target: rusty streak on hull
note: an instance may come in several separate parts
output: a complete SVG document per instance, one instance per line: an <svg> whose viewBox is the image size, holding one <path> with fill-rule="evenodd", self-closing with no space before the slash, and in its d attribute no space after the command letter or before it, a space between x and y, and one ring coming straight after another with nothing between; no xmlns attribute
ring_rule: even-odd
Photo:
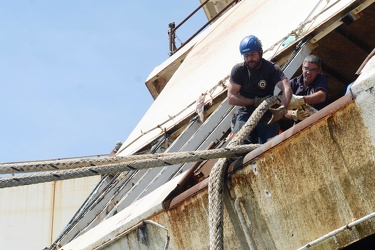
<svg viewBox="0 0 375 250"><path fill-rule="evenodd" d="M372 173L374 166L373 157L375 150L369 139L365 125L361 121L361 115L354 101L347 95L310 120L300 124L304 129L298 133L291 130L281 136L282 140L275 144L280 138L270 143L272 147L266 144L263 152L251 157L251 153L245 157L248 163L243 168L231 173L228 180L226 190L231 192L225 197L224 244L227 249L244 249L248 247L244 231L238 218L239 213L234 205L237 198L241 200L240 212L244 218L254 244L264 249L295 249L335 229L373 212L375 207L375 195L373 191L375 177ZM172 249L205 249L209 248L208 219L208 199L207 180L174 199L168 211L154 215L151 219L157 221L170 229ZM321 243L317 249L325 248L330 249L344 246L375 232L374 221L370 220L337 235L336 241L332 238Z"/></svg>

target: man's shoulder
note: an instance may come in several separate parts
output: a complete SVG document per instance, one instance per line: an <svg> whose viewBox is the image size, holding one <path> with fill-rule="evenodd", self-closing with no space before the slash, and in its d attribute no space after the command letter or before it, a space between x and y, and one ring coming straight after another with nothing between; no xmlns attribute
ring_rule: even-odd
<svg viewBox="0 0 375 250"><path fill-rule="evenodd" d="M316 89L325 89L323 90L328 91L328 79L325 75L321 74L317 75L317 76L314 81L314 85Z"/></svg>
<svg viewBox="0 0 375 250"><path fill-rule="evenodd" d="M317 74L316 80L319 81L328 82L328 78L323 74L321 72L318 76Z"/></svg>
<svg viewBox="0 0 375 250"><path fill-rule="evenodd" d="M299 75L291 79L290 78L290 82L299 83L297 82L302 82L303 75L301 75L303 74Z"/></svg>
<svg viewBox="0 0 375 250"><path fill-rule="evenodd" d="M313 87L317 88L322 87L327 88L328 86L328 79L325 75L321 74L318 74L315 78L312 84Z"/></svg>
<svg viewBox="0 0 375 250"><path fill-rule="evenodd" d="M262 66L266 68L273 68L275 64L276 63L274 63L263 58L262 59Z"/></svg>
<svg viewBox="0 0 375 250"><path fill-rule="evenodd" d="M274 70L278 71L282 71L280 67L275 63L271 61L265 60L267 59L262 58L262 64L264 68L270 70L274 71Z"/></svg>
<svg viewBox="0 0 375 250"><path fill-rule="evenodd" d="M299 85L303 85L303 75L301 75L303 74L299 75L289 80L289 82L293 88L297 88Z"/></svg>
<svg viewBox="0 0 375 250"><path fill-rule="evenodd" d="M233 66L231 71L231 75L232 77L242 75L246 73L247 73L247 67L245 63L243 61L242 63L238 63Z"/></svg>
<svg viewBox="0 0 375 250"><path fill-rule="evenodd" d="M275 63L268 60L264 58L262 58L262 62L264 65L268 65L271 66L275 65Z"/></svg>
<svg viewBox="0 0 375 250"><path fill-rule="evenodd" d="M246 64L243 62L239 63L238 63L233 66L233 69L246 69Z"/></svg>

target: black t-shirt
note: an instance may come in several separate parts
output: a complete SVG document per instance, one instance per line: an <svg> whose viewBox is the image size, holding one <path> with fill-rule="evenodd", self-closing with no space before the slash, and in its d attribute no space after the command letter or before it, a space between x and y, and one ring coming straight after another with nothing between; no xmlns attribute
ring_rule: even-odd
<svg viewBox="0 0 375 250"><path fill-rule="evenodd" d="M311 85L304 89L303 78L303 76L301 75L291 80L290 81L291 86L292 90L295 95L303 96L312 94L318 91L318 90L322 90L326 93L328 93L328 79L322 74L318 74L320 75L317 75L313 82L312 81ZM317 104L313 104L312 106L317 109L319 110L326 106L327 105L326 100L325 102Z"/></svg>
<svg viewBox="0 0 375 250"><path fill-rule="evenodd" d="M274 90L277 83L282 80L286 78L280 67L278 65L268 61L262 58L262 66L258 69L252 69L248 68L245 62L239 63L235 65L232 69L230 76L230 81L237 84L241 85L240 95L248 98L263 97L274 94ZM241 107L240 110L249 112L253 108L247 109L245 107Z"/></svg>

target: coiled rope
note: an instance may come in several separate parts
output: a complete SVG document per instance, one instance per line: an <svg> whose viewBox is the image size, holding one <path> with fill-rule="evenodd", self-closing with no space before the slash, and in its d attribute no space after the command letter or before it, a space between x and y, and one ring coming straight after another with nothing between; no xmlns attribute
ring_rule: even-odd
<svg viewBox="0 0 375 250"><path fill-rule="evenodd" d="M208 189L209 193L209 216L210 238L210 250L223 250L223 189L224 179L227 168L227 159L222 158L218 160L211 170ZM227 148L234 148L241 144L254 128L257 124L261 118L269 108L276 104L280 102L277 96L273 96L268 98L259 105L254 111L248 120L243 126L240 131L236 134L235 138L229 143Z"/></svg>
<svg viewBox="0 0 375 250"><path fill-rule="evenodd" d="M23 168L34 168L38 169L45 168L51 168L51 165L60 167L60 169L65 167L70 169L66 170L52 171L42 173L0 178L0 188L11 187L60 180L77 178L103 174L107 174L120 172L166 166L171 165L189 162L193 162L211 159L239 156L243 155L253 150L259 146L258 144L250 144L235 147L196 151L179 152L162 154L152 154L139 156L119 157L114 157L106 159L93 159L81 161L72 161L49 163L43 163L40 165L32 165L22 164ZM5 173L5 169L14 171L14 166L5 164L0 165ZM97 166L92 164L102 163L105 161L113 163ZM17 165L18 169L22 167Z"/></svg>

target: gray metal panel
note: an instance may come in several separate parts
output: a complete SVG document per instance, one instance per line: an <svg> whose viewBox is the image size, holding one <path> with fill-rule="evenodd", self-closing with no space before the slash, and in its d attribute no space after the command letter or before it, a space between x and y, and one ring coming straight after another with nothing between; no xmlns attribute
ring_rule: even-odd
<svg viewBox="0 0 375 250"><path fill-rule="evenodd" d="M88 212L85 216L85 220L79 223L74 231L72 229L72 236L80 235L97 225L103 220L112 216L123 208L118 208L118 205L123 203L129 205L135 200L144 189L149 181L151 181L155 175L157 175L161 168L157 169L145 169L133 171L130 171L123 182L120 178L124 178L123 173L119 176L119 183L115 186L111 192L105 195L97 206ZM197 120L191 121L187 127L180 135L170 146L165 152L177 152L183 145L185 140L191 137L195 130L199 129L200 123ZM71 241L67 238L68 242Z"/></svg>
<svg viewBox="0 0 375 250"><path fill-rule="evenodd" d="M116 194L121 187L128 181L132 178L132 174L122 173L117 178L106 184L105 188L101 188L92 201L88 207L87 204L85 208L81 208L81 212L75 215L76 219L71 221L67 226L61 236L61 239L59 239L59 244L63 245L69 242L76 237L81 233L83 229L99 224L97 223L93 224L94 221L100 221L97 216L99 211L105 211L108 206L115 202Z"/></svg>
<svg viewBox="0 0 375 250"><path fill-rule="evenodd" d="M211 142L217 142L230 127L230 122L233 112L232 113L233 107L228 104L226 100L225 100L194 134L191 138L186 144L180 151L184 151L203 150L207 148ZM188 164L183 164L181 167L181 164L172 166L164 167L156 177L140 195L138 198L140 198L148 194L178 174L186 170L191 167L195 163L190 163Z"/></svg>
<svg viewBox="0 0 375 250"><path fill-rule="evenodd" d="M229 120L228 115L233 108L224 100L221 104L202 125L198 120L194 121L189 127L185 129L184 133L176 139L174 143L168 148L166 152L187 151L191 151L196 150L200 147L207 147L210 142L215 141L221 138L224 132L228 130L231 122L227 122L224 129L217 130L217 125L221 123L223 119ZM175 176L181 168L181 164L160 168L148 169L136 185L134 185L133 189L125 195L111 211L107 216L107 218L112 216L116 212L120 211L131 204L133 202L151 192L165 183ZM209 143L207 138L210 138ZM180 144L183 147L179 148Z"/></svg>

